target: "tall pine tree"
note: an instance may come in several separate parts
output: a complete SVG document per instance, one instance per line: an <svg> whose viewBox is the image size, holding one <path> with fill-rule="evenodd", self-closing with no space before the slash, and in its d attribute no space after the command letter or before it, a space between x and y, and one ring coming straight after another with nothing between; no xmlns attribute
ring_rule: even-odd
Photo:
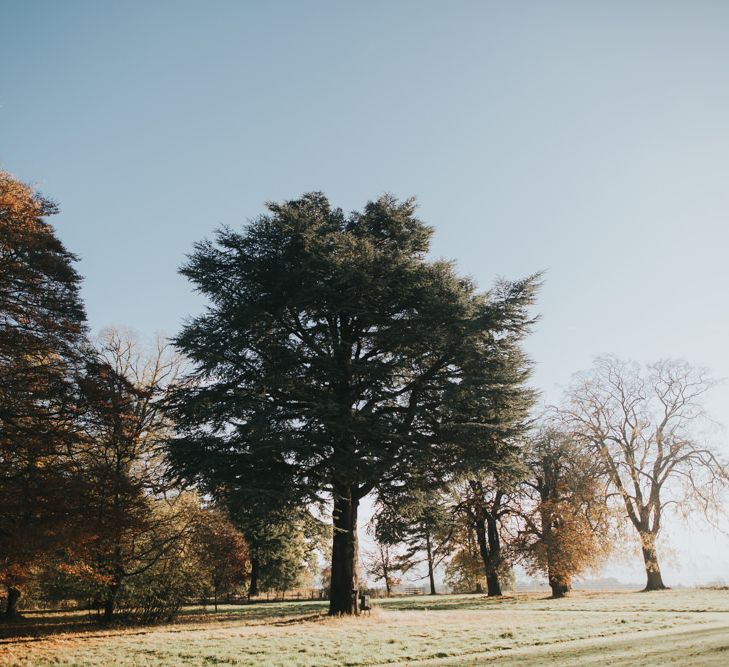
<svg viewBox="0 0 729 667"><path fill-rule="evenodd" d="M495 392L519 373L503 362L531 322L526 311L536 290L536 278L501 285L491 293L479 293L472 282L457 275L451 262L426 260L432 230L415 218L413 201L399 202L388 196L367 204L363 212L347 215L330 205L324 195L314 192L294 201L268 205L269 210L240 233L222 228L213 240L197 244L182 272L209 301L206 313L187 322L176 343L195 365L195 382L178 393L177 406L182 433L170 451L179 471L227 477L230 483L306 502L329 494L334 502L330 614L357 613L352 594L357 588L357 515L360 499L379 486L400 483L427 465L434 479L498 458L498 426L472 405L482 405L482 392Z"/></svg>
<svg viewBox="0 0 729 667"><path fill-rule="evenodd" d="M15 615L22 584L35 562L62 540L77 509L73 506L74 480L66 454L74 435L75 403L74 378L80 366L80 352L85 342L85 315L79 294L80 278L74 267L75 256L68 252L44 217L56 212L56 206L5 172L0 172L0 499L0 580L8 589L6 616Z"/></svg>

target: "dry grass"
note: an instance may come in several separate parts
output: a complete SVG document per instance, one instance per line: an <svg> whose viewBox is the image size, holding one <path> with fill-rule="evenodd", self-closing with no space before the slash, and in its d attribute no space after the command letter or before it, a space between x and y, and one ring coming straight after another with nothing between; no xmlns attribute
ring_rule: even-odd
<svg viewBox="0 0 729 667"><path fill-rule="evenodd" d="M220 614L204 616L199 609L190 609L182 623L151 628L132 628L63 633L51 636L7 639L0 641L0 665L177 665L234 664L241 665L378 665L403 662L442 665L478 664L495 660L500 664L605 664L607 656L613 655L612 664L663 665L681 657L675 664L729 664L729 592L704 590L651 593L577 593L565 600L551 600L535 595L519 595L490 601L480 596L450 596L403 598L376 602L372 616L358 619L332 619L323 616L323 603L285 603L223 608Z"/></svg>

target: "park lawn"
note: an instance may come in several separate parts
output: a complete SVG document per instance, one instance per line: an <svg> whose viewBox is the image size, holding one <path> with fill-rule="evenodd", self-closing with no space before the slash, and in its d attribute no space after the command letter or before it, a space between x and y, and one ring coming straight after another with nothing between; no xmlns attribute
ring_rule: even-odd
<svg viewBox="0 0 729 667"><path fill-rule="evenodd" d="M64 633L40 638L30 637L0 640L0 664L7 665L342 665L377 665L401 662L440 665L477 664L494 661L499 664L604 664L612 650L615 664L663 665L678 657L675 664L729 664L729 591L680 590L651 593L575 593L565 600L549 600L542 594L520 594L490 601L482 596L407 597L376 601L371 617L338 619L324 617L325 603L294 602L222 607L218 614L202 615L199 609L188 609L178 624L153 627Z"/></svg>

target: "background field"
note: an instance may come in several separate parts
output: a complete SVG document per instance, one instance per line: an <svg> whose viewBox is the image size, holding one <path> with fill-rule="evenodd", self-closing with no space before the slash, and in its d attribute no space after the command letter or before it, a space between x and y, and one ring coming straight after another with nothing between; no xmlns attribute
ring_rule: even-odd
<svg viewBox="0 0 729 667"><path fill-rule="evenodd" d="M433 665L468 665L494 661L501 665L599 665L608 664L653 665L726 665L729 661L729 591L668 591L655 593L576 593L564 600L551 600L535 594L520 594L492 601L480 596L411 597L377 601L371 616L358 619L332 619L324 616L325 603L291 602L221 607L217 615L198 608L188 609L177 624L149 628L101 629L91 624L64 632L65 624L82 621L84 615L26 616L23 637L7 637L8 627L2 628L5 636L0 642L0 665L192 665L209 664L244 665L384 665L394 663ZM55 634L46 635L55 625Z"/></svg>

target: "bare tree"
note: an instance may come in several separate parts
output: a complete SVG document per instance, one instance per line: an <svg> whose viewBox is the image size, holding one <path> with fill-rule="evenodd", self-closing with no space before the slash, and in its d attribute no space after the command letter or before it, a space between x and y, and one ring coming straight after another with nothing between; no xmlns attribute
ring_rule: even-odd
<svg viewBox="0 0 729 667"><path fill-rule="evenodd" d="M620 500L630 521L639 535L647 578L645 590L665 589L660 569L656 543L666 508L673 506L684 514L698 506L709 517L720 509L720 495L729 480L725 466L697 434L699 424L705 416L700 399L715 384L704 369L697 369L682 361L662 361L643 367L611 357L599 358L591 371L578 376L568 391L566 405L559 410L565 427L574 439L580 442L601 461L615 496Z"/></svg>
<svg viewBox="0 0 729 667"><path fill-rule="evenodd" d="M399 560L400 556L395 546L382 542L376 542L374 547L371 551L365 552L364 565L367 573L372 576L375 580L381 580L385 583L386 594L389 598L393 587L399 585L400 580L396 575L399 571Z"/></svg>
<svg viewBox="0 0 729 667"><path fill-rule="evenodd" d="M168 344L159 339L152 350L144 349L130 332L107 329L99 336L97 354L87 362L87 371L81 382L83 443L74 454L79 473L86 481L85 506L90 537L84 557L104 584L101 594L105 620L111 620L119 595L126 580L151 568L174 544L189 522L180 521L173 507L178 496L171 488L166 474L163 446L171 431L171 424L162 406L166 389L178 376L181 361ZM167 511L155 511L155 504L164 504Z"/></svg>

